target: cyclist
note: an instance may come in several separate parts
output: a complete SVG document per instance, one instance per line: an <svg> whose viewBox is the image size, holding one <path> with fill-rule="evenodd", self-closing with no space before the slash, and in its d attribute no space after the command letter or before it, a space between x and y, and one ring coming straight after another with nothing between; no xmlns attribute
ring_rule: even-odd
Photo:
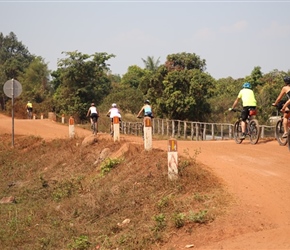
<svg viewBox="0 0 290 250"><path fill-rule="evenodd" d="M248 82L247 82L243 84L243 88L240 91L230 110L235 108L241 98L242 102L242 104L243 108L241 113L242 123L241 122L242 136L239 138L241 139L245 139L246 121L249 115L249 110L252 109L256 109L256 104L257 104L255 96L253 91L251 88L251 84Z"/></svg>
<svg viewBox="0 0 290 250"><path fill-rule="evenodd" d="M150 102L149 100L145 100L144 103L144 105L139 112L137 116L138 118L140 117L142 112L144 112L144 117L148 117L153 118L153 114L151 104L150 106Z"/></svg>
<svg viewBox="0 0 290 250"><path fill-rule="evenodd" d="M115 103L113 103L111 108L109 110L106 115L111 118L111 135L113 132L113 117L119 117L119 123L121 123L121 115L118 108L117 109L117 104Z"/></svg>
<svg viewBox="0 0 290 250"><path fill-rule="evenodd" d="M276 100L272 105L275 106L277 106L281 100L284 95L286 95L288 99L289 102L290 98L290 78L289 76L285 76L283 80L284 80L285 86L283 86L279 95ZM282 111L284 112L283 117L283 121L284 133L282 136L282 138L287 138L288 128L287 124L290 113L288 112L290 108L289 105L290 103L288 102L286 102L281 110Z"/></svg>
<svg viewBox="0 0 290 250"><path fill-rule="evenodd" d="M99 115L98 114L97 108L96 108L94 103L91 103L91 107L88 109L87 116L88 118L90 115L91 128L93 128L93 120L94 116L96 120L96 133L98 130L98 121L97 123Z"/></svg>
<svg viewBox="0 0 290 250"><path fill-rule="evenodd" d="M30 118L32 118L32 114L33 108L32 103L29 101L28 100L26 107L29 119Z"/></svg>

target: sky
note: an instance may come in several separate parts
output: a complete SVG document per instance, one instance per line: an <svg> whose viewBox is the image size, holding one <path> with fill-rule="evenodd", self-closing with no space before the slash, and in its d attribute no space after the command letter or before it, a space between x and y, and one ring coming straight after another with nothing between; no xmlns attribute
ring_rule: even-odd
<svg viewBox="0 0 290 250"><path fill-rule="evenodd" d="M67 58L62 52L78 51L84 54L91 54L104 52L117 56L108 61L112 74L124 75L127 71L129 66L136 65L144 69L144 63L142 59L146 60L148 56L159 59L161 64L165 63L167 55L185 52L194 53L206 61L206 72L216 79L230 77L237 79L250 75L255 66L260 66L263 73L268 73L273 70L286 71L290 70L290 1L205 1L159 1L155 0L133 1L60 1L26 1L0 0L0 32L6 37L11 31L16 35L18 40L26 46L31 54L42 57L50 70L57 70L57 60Z"/></svg>

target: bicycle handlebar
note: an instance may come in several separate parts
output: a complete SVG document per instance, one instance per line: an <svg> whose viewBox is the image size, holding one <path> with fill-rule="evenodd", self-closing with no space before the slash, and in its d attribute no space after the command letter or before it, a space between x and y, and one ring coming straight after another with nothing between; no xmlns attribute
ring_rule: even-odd
<svg viewBox="0 0 290 250"><path fill-rule="evenodd" d="M234 112L238 112L236 111L241 112L241 110L237 109L233 108L235 109L232 108L230 108L227 110Z"/></svg>

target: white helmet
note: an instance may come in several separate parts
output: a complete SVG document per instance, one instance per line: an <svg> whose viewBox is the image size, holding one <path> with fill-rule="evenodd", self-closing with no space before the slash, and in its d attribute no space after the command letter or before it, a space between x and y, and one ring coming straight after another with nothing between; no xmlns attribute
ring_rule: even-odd
<svg viewBox="0 0 290 250"><path fill-rule="evenodd" d="M117 105L118 104L114 103L113 102L112 107L116 107Z"/></svg>

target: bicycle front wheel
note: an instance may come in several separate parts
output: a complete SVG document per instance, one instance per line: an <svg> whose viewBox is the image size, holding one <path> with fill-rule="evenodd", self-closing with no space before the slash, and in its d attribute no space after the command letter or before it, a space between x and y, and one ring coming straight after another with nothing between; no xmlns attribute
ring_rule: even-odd
<svg viewBox="0 0 290 250"><path fill-rule="evenodd" d="M282 137L284 133L283 120L281 119L277 121L275 128L275 137L279 144L279 145L284 146L287 144L287 138L284 138Z"/></svg>
<svg viewBox="0 0 290 250"><path fill-rule="evenodd" d="M242 144L240 143L244 140L242 139L240 139L242 135L241 121L236 121L234 125L233 134L234 132L234 139L237 144Z"/></svg>
<svg viewBox="0 0 290 250"><path fill-rule="evenodd" d="M253 119L249 122L249 132L250 140L251 144L257 144L258 140L259 142L260 134L260 127L258 121L259 120Z"/></svg>

